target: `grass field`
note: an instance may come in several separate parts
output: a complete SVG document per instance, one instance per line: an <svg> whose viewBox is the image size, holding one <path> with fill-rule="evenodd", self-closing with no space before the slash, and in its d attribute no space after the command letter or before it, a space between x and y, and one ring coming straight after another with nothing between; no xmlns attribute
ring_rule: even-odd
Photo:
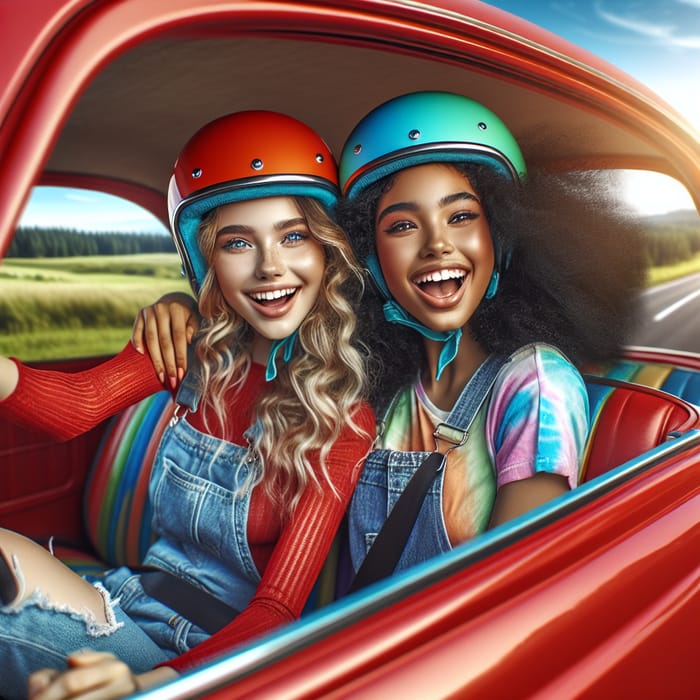
<svg viewBox="0 0 700 700"><path fill-rule="evenodd" d="M692 259L673 265L655 267L650 269L648 277L648 285L652 286L700 271L700 254L696 254Z"/></svg>
<svg viewBox="0 0 700 700"><path fill-rule="evenodd" d="M51 359L109 354L118 351L128 340L135 315L140 308L154 301L165 292L177 290L189 291L189 286L180 273L179 259L176 254L161 253L127 256L99 256L80 258L6 259L0 267L0 354L18 356L22 360Z"/></svg>
<svg viewBox="0 0 700 700"><path fill-rule="evenodd" d="M32 259L6 259L0 266L0 354L16 356L23 360L54 359L112 354L120 350L129 338L134 318L138 310L167 292L178 290L189 292L189 286L181 274L177 254L160 253L143 255ZM691 260L678 265L650 269L649 280L650 286L700 270L700 254Z"/></svg>

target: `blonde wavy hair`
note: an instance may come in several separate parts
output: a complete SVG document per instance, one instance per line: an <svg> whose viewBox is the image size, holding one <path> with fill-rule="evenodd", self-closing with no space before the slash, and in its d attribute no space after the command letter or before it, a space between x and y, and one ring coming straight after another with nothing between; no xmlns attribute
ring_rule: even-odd
<svg viewBox="0 0 700 700"><path fill-rule="evenodd" d="M293 197L313 236L324 247L325 267L324 279L317 301L300 326L292 357L288 363L278 362L278 375L268 386L255 411L256 422L249 447L249 461L256 464L244 482L242 491L262 483L269 496L292 512L308 484L322 489L324 481L337 494L328 472L326 461L329 451L345 425L353 427L361 436L365 434L353 420L353 414L366 394L366 370L363 355L355 344L356 314L350 301L350 287L355 286L354 298L360 298L363 286L363 277L344 233L314 198ZM199 308L203 321L196 346L203 400L217 416L224 438L227 410L225 395L232 386L243 386L251 365L252 328L226 303L213 269L217 223L216 208L204 218L198 230L198 242L209 267L199 294ZM319 475L312 465L315 458L321 466Z"/></svg>

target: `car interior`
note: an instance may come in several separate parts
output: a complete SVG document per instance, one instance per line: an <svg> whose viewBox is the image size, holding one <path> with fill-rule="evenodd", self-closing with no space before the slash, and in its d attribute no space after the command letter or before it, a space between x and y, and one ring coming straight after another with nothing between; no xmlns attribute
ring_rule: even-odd
<svg viewBox="0 0 700 700"><path fill-rule="evenodd" d="M642 167L661 171L682 179L663 150L638 123L640 114L600 106L591 94L589 105L563 79L558 83L543 68L531 75L506 60L499 65L496 49L476 40L472 54L460 47L448 55L426 45L393 45L379 32L362 34L338 24L328 36L298 27L257 26L210 18L171 26L142 40L127 42L95 68L57 132L38 184L94 188L126 197L147 208L167 225L165 197L171 166L181 146L196 129L217 116L241 109L273 109L287 112L321 132L336 155L352 125L371 108L390 97L422 88L460 92L488 105L513 131L529 164L554 169ZM169 393L163 392L145 400L77 439L63 445L8 425L0 425L0 457L6 465L0 508L0 525L47 541L52 537L55 553L79 572L93 572L125 563L137 567L151 539L147 485L156 446L174 410ZM632 348L620 361L586 375L592 426L578 490L464 548L440 562L353 597L356 605L323 619L313 612L337 599L346 583L341 532L306 609L314 615L311 627L291 630L288 643L291 649L305 635L353 623L389 601L407 595L458 568L465 567L577 509L654 466L697 437L700 423L700 367ZM100 358L75 358L36 364L59 369L83 369ZM260 662L243 660L236 672L245 675ZM41 465L42 477L27 472L27 465ZM641 85L634 92L642 106L647 99ZM590 69L595 83L597 68Z"/></svg>

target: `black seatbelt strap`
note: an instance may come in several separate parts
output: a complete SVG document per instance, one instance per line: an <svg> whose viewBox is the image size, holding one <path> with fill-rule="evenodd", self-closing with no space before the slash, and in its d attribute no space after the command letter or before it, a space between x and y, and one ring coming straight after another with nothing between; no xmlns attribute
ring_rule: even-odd
<svg viewBox="0 0 700 700"><path fill-rule="evenodd" d="M462 391L446 422L438 425L435 431L436 451L428 455L411 478L392 509L361 565L349 589L350 593L391 574L399 561L428 490L435 477L444 467L448 451L466 442L469 428L476 414L488 395L499 371L508 358L498 355L491 355L477 370ZM438 452L438 443L441 439L453 445L444 452Z"/></svg>

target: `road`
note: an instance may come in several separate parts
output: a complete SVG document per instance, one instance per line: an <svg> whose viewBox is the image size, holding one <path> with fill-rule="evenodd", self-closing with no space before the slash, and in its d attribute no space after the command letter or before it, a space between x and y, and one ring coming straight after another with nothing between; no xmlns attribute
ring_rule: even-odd
<svg viewBox="0 0 700 700"><path fill-rule="evenodd" d="M637 345L668 348L700 353L700 272L674 281L658 285L645 291L642 298L643 322L639 330L631 339L631 344Z"/></svg>

